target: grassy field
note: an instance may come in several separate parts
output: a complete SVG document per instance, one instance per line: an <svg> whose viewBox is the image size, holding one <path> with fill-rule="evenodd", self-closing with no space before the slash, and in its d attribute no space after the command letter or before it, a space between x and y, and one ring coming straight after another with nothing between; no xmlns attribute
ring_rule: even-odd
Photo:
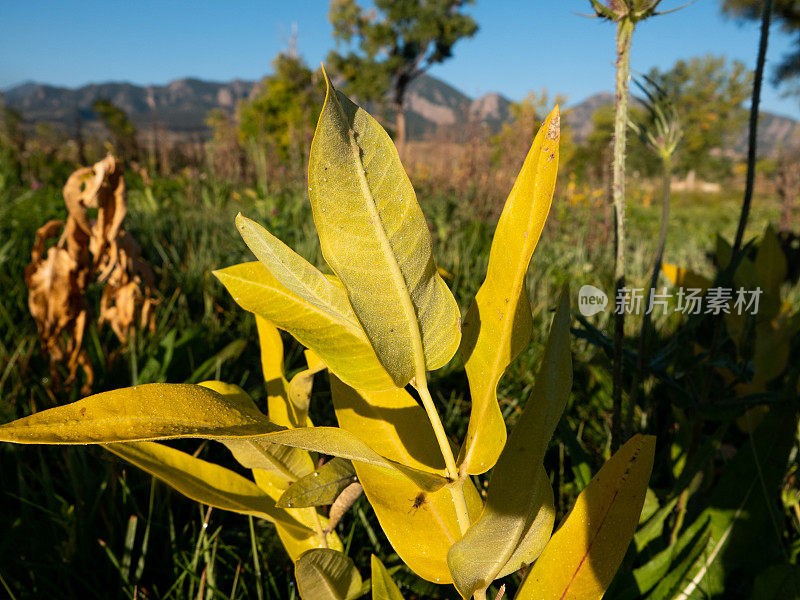
<svg viewBox="0 0 800 600"><path fill-rule="evenodd" d="M207 511L97 448L26 447L0 444L0 593L15 598L211 598L296 598L290 563L270 526L220 511ZM130 173L127 226L156 272L159 303L154 332L141 331L122 349L110 330L90 326L85 345L97 375L94 392L152 381L195 382L214 377L240 385L261 402L264 398L253 318L235 305L210 271L252 258L232 224L238 211L260 222L313 263L323 265L307 199L300 188L266 196L255 190L187 176L156 180L148 187ZM56 181L35 190L10 187L0 191L0 423L79 398L78 387L54 389L28 311L24 273L36 229L50 218L64 218L66 211ZM612 288L613 237L600 208L558 199L534 257L528 283L535 321L534 343L510 368L499 389L500 406L511 421L530 392L536 365L559 288L569 282L573 295L587 282L609 292ZM608 358L599 346L578 338L575 343L576 373L572 398L545 463L556 480L558 518L606 456L611 404ZM417 191L433 234L437 263L450 274L448 281L464 311L483 280L494 224L474 217L473 199L425 188ZM674 199L665 260L711 275L710 252L716 232L732 239L738 217L740 193L734 189L722 194L678 194ZM628 223L630 285L644 286L651 270L661 209L656 203L646 206L634 183ZM363 497L339 530L356 563L367 573L370 551L380 555L389 567L399 565ZM432 386L450 436L463 436L469 414L466 381L457 361L434 374ZM456 598L454 590L423 583L403 567L395 575L418 598ZM755 236L779 216L773 201L758 197L747 232ZM318 376L311 410L317 424L332 423L325 375ZM233 464L219 448L187 441L178 446ZM287 338L289 371L300 368L302 350ZM674 319L660 319L656 326L666 333L674 327ZM608 331L608 316L598 315L592 322L600 329ZM100 289L91 289L91 302L96 308ZM629 319L630 336L638 330L637 320Z"/></svg>

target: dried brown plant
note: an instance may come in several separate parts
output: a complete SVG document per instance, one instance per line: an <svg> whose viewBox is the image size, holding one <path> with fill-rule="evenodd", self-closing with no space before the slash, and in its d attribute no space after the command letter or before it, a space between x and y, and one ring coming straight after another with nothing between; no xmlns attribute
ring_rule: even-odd
<svg viewBox="0 0 800 600"><path fill-rule="evenodd" d="M153 270L141 259L141 249L132 236L122 228L127 209L126 189L121 167L114 157L110 155L93 166L78 169L69 178L62 191L68 212L66 221L52 220L38 229L32 252L32 262L26 269L25 278L29 291L29 309L36 322L41 344L51 363L51 373L54 383L58 381L57 363L67 361L68 376L64 383L68 385L76 380L78 366L82 368L84 375L83 393L89 393L94 379L92 367L82 344L89 308L86 298L87 287L94 280L104 285L100 305L98 324L108 323L121 343L125 342L139 312L141 327L154 328ZM46 249L48 241L59 236L56 244ZM97 210L95 219L90 218L90 210Z"/></svg>

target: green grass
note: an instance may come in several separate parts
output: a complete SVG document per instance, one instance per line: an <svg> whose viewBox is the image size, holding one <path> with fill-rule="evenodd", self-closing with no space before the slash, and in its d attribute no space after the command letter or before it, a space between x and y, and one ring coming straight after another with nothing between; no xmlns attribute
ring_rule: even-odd
<svg viewBox="0 0 800 600"><path fill-rule="evenodd" d="M61 448L0 445L0 592L15 598L295 598L291 565L270 526L220 511L207 511L97 448ZM85 343L97 375L94 392L150 381L178 382L217 378L241 385L260 403L264 398L253 318L238 308L210 273L213 269L252 259L232 224L238 211L260 222L315 264L323 266L309 206L302 188L264 197L254 190L183 176L157 180L149 188L130 175L127 227L156 271L158 300L155 332L140 332L122 349L110 331L91 325ZM78 387L54 389L27 307L27 292L23 275L36 229L50 218L64 218L66 212L56 183L35 191L9 187L0 191L0 416L2 422L79 398ZM500 384L499 399L504 413L512 423L529 393L559 288L569 282L574 296L585 282L611 291L613 240L599 209L557 202L535 255L528 282L535 321L534 340ZM556 483L559 517L606 456L611 404L608 358L599 346L576 339L576 381L570 405L545 462ZM433 233L437 263L453 276L447 280L465 310L483 280L494 224L474 219L469 203L452 194L422 189L419 196ZM738 219L739 194L675 195L665 260L711 274L710 252L717 231L731 239ZM375 550L389 567L399 564L363 497L343 522L341 533L363 574L368 575L369 553ZM643 286L650 274L661 207L640 205L633 196L629 217L629 282ZM432 386L450 435L463 435L470 414L466 381L457 361L433 375ZM401 568L396 577L406 586L407 598L456 598L452 589L428 585ZM773 202L757 198L748 232L754 236L779 214ZM320 376L312 404L315 423L332 423L324 376ZM301 367L301 348L290 342L287 366L291 372ZM204 445L204 456L230 461L221 449ZM667 486L672 474L658 473L654 481ZM602 330L607 330L607 314L592 321ZM637 320L629 319L630 336L637 332ZM671 325L664 318L656 324L667 331ZM188 441L182 445L193 450L199 445ZM89 291L96 300L99 287Z"/></svg>

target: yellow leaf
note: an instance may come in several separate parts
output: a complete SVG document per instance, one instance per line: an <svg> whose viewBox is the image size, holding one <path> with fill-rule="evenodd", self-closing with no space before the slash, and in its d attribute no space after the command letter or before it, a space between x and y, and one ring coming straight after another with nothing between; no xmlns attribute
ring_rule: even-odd
<svg viewBox="0 0 800 600"><path fill-rule="evenodd" d="M792 323L792 306L787 302L781 308L777 315L772 319L757 323L755 327L755 341L752 361L753 365L753 383L757 385L765 385L783 373L788 365L790 356L792 340L797 330L797 325Z"/></svg>
<svg viewBox="0 0 800 600"><path fill-rule="evenodd" d="M331 388L337 419L342 428L370 441L370 447L376 452L389 459L417 469L445 476L444 461L432 427L426 413L403 387L381 392L359 392L332 375Z"/></svg>
<svg viewBox="0 0 800 600"><path fill-rule="evenodd" d="M432 255L430 233L410 182L389 136L373 118L335 89L326 74L327 93L313 141L309 162L309 195L324 258L343 284L354 312L372 344L379 359L398 386L404 386L414 377L445 365L454 354L460 340L460 312L454 298L438 272ZM318 351L334 372L333 364Z"/></svg>
<svg viewBox="0 0 800 600"><path fill-rule="evenodd" d="M316 352L334 373L344 380L361 389L386 389L394 387L394 383L379 362L365 334L361 329L353 330L349 324L336 320L332 314L321 310L290 291L277 280L261 263L254 260L213 272L235 300L243 309L256 314L295 337L300 343Z"/></svg>
<svg viewBox="0 0 800 600"><path fill-rule="evenodd" d="M676 286L680 287L701 289L704 292L711 286L713 282L705 277L695 273L687 269L679 267L675 265L666 263L662 265L662 271L667 278Z"/></svg>
<svg viewBox="0 0 800 600"><path fill-rule="evenodd" d="M372 600L404 600L404 599L399 589L392 579L388 571L378 557L373 554L371 557L371 570Z"/></svg>
<svg viewBox="0 0 800 600"><path fill-rule="evenodd" d="M286 446L270 443L259 437L236 439L219 439L230 451L236 460L246 468L268 471L282 481L284 487L314 471L314 464L310 456L307 452ZM219 381L208 381L198 384L220 394L233 404L247 409L258 410L251 397L238 386Z"/></svg>
<svg viewBox="0 0 800 600"><path fill-rule="evenodd" d="M285 377L284 356L284 347L279 330L271 323L258 314L255 314L256 325L259 339L261 364L267 395L268 415L274 423L287 427L299 426L298 418L288 401L288 383Z"/></svg>
<svg viewBox="0 0 800 600"><path fill-rule="evenodd" d="M547 447L568 400L572 382L572 366L570 348L569 290L565 288L562 292L532 393L493 470L489 484L486 506L481 516L448 552L448 564L459 592L467 599L479 590L486 590L492 581L533 562L545 546L551 535L555 517L554 499L551 484L542 465Z"/></svg>
<svg viewBox="0 0 800 600"><path fill-rule="evenodd" d="M295 562L295 572L299 593L302 600L347 600L358 597L362 584L362 579L353 562L346 554L330 549L319 549L306 552Z"/></svg>
<svg viewBox="0 0 800 600"><path fill-rule="evenodd" d="M464 322L463 336L460 348L470 386L472 407L467 433L458 459L460 470L470 474L484 473L494 465L503 448L506 438L506 427L497 401L496 388L509 363L513 362L530 342L532 327L531 311L526 286L526 276L531 258L544 226L551 204L557 174L560 130L560 114L556 106L539 130L502 212L494 236L485 280L470 307Z"/></svg>
<svg viewBox="0 0 800 600"><path fill-rule="evenodd" d="M308 413L313 385L315 375L326 368L324 364L317 364L316 366L311 367L296 374L289 383L288 388L288 399L297 417L297 424L293 426L307 426L311 424L308 417Z"/></svg>
<svg viewBox="0 0 800 600"><path fill-rule="evenodd" d="M636 435L610 458L581 493L572 509L534 564L515 598L519 600L600 600L620 565L639 520L654 460L655 440L653 436Z"/></svg>
<svg viewBox="0 0 800 600"><path fill-rule="evenodd" d="M96 394L70 404L49 409L4 425L0 426L0 441L31 444L77 444L106 443L178 438L197 438L218 439L256 436L280 429L254 407L243 404L236 398L227 398L216 392L197 385L156 383L136 386Z"/></svg>
<svg viewBox="0 0 800 600"><path fill-rule="evenodd" d="M383 530L396 552L416 574L430 581L444 584L452 582L446 559L448 549L461 535L450 490L444 487L433 492L425 492L403 475L362 462L354 462L353 466ZM438 473L443 472L443 460L425 412L404 389L381 392L357 392L331 376L331 390L337 418L342 428L362 436L387 458L423 469L434 469ZM475 520L482 510L482 501L471 480L467 478L464 482L464 491L470 516Z"/></svg>
<svg viewBox="0 0 800 600"><path fill-rule="evenodd" d="M304 538L313 535L313 531L291 516L288 511L275 507L275 501L251 481L225 468L164 445L152 442L136 442L130 443L104 444L104 448L160 479L187 497L207 505L234 512L256 516L274 523L279 523Z"/></svg>
<svg viewBox="0 0 800 600"><path fill-rule="evenodd" d="M424 492L407 478L398 473L363 463L353 462L354 467L368 499L382 528L393 548L410 569L421 578L440 584L453 583L447 564L447 551L461 536L450 489L442 488L434 492ZM464 489L470 518L477 519L482 507L482 502L479 494L470 480L464 480Z"/></svg>

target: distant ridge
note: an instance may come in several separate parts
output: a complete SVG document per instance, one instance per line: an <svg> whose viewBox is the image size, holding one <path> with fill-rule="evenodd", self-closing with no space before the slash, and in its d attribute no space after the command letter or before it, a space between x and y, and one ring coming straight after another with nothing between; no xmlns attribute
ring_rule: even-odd
<svg viewBox="0 0 800 600"><path fill-rule="evenodd" d="M135 124L142 130L151 129L156 122L166 130L180 137L207 135L205 119L210 110L219 108L233 114L238 103L255 93L258 83L253 81L235 80L228 82L216 82L187 78L173 81L165 85L142 86L121 82L90 84L74 89L27 82L7 90L2 94L6 105L20 112L26 125L49 121L72 133L78 119L90 129L99 127L91 107L97 98L106 98L127 112ZM450 85L432 76L422 75L409 86L407 109L408 139L423 139L438 136L449 136L462 140L468 126L486 127L491 132L499 131L503 123L510 121L510 99L496 93L488 93L479 98L472 98ZM781 146L800 146L800 122L766 112L761 115L759 130L759 151L764 155L773 155ZM613 95L602 91L565 110L565 122L571 126L574 140L584 141L592 129L592 115L599 107L613 103ZM739 155L746 151L746 129L738 137L734 150Z"/></svg>

